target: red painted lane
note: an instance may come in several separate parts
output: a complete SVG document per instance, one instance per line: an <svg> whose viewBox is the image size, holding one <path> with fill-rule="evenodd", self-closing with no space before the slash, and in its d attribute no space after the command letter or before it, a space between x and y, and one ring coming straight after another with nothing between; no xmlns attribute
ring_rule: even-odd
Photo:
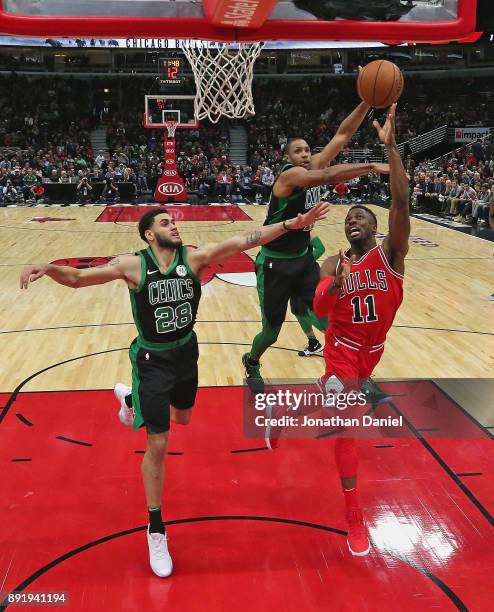
<svg viewBox="0 0 494 612"><path fill-rule="evenodd" d="M230 205L220 206L175 206L162 207L177 221L238 221L251 220L250 216L237 206ZM129 222L138 221L146 211L161 207L137 206L107 206L95 221L100 222Z"/></svg>
<svg viewBox="0 0 494 612"><path fill-rule="evenodd" d="M470 501L416 438L389 439L390 448L375 448L382 440L360 440L361 496L375 548L365 560L350 557L343 535L298 525L250 520L179 523L168 527L177 572L169 581L154 577L147 566L145 534L141 531L105 542L68 558L33 581L26 590L65 590L73 595L69 609L158 609L182 610L257 609L378 610L386 606L396 609L456 609L438 584L404 562L400 556L425 568L453 590L470 610L488 609L491 595L489 584L494 566L492 529ZM3 468L2 541L0 548L0 573L6 590L13 588L55 559L102 537L144 525L146 516L139 470L145 439L144 432L133 434L118 423L112 391L73 392L21 393L1 426L0 462ZM201 388L191 426L172 430L169 451L184 453L167 459L168 478L165 502L165 520L173 521L210 516L258 516L303 521L345 531L342 502L332 456L333 440L282 440L278 451L232 454L230 450L261 446L260 441L242 438L241 388ZM442 440L453 461L461 459L462 442ZM93 444L89 448L61 440L57 436ZM485 448L485 459L492 467L494 454ZM32 462L12 463L14 457L32 458ZM34 424L30 427L16 417L16 412Z"/></svg>

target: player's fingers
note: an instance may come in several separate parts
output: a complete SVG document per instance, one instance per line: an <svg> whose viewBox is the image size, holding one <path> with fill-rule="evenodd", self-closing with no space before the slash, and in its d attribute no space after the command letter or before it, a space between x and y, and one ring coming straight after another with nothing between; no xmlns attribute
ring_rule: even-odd
<svg viewBox="0 0 494 612"><path fill-rule="evenodd" d="M372 123L373 127L378 131L382 129L381 125L380 124L377 120L374 120Z"/></svg>
<svg viewBox="0 0 494 612"><path fill-rule="evenodd" d="M330 204L326 203L319 203L317 206L319 216L320 215L322 215L326 216L330 209Z"/></svg>
<svg viewBox="0 0 494 612"><path fill-rule="evenodd" d="M350 262L348 263L353 263L355 262L357 258L355 254L353 254L350 258Z"/></svg>

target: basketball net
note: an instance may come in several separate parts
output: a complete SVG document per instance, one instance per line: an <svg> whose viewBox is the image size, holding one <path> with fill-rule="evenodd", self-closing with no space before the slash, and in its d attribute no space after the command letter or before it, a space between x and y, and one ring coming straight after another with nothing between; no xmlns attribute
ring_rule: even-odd
<svg viewBox="0 0 494 612"><path fill-rule="evenodd" d="M175 133L178 123L177 121L172 120L168 120L164 122L164 124L167 130L169 139L170 138L174 138L175 137Z"/></svg>
<svg viewBox="0 0 494 612"><path fill-rule="evenodd" d="M197 90L195 102L195 115L198 120L208 119L215 124L222 116L230 118L243 118L248 114L255 115L252 93L252 85L254 64L260 53L264 43L240 43L234 46L223 43L218 43L214 47L203 41L196 41L194 46L182 48L190 64L194 74Z"/></svg>

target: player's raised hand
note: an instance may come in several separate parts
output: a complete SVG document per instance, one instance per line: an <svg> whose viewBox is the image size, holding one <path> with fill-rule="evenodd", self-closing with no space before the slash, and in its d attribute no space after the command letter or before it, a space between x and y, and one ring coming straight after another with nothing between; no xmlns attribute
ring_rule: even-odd
<svg viewBox="0 0 494 612"><path fill-rule="evenodd" d="M389 109L386 120L384 126L381 126L377 120L373 120L373 125L377 131L380 141L387 146L395 144L395 117L397 104L393 103Z"/></svg>
<svg viewBox="0 0 494 612"><path fill-rule="evenodd" d="M319 203L304 214L299 214L295 217L284 222L284 225L290 230L301 229L318 221L325 219L330 208L329 203Z"/></svg>
<svg viewBox="0 0 494 612"><path fill-rule="evenodd" d="M345 260L344 251L340 249L339 257L340 257L338 269L338 273L334 280L334 284L337 288L341 288L343 285L345 280L348 276L351 270L352 263L356 261L356 255L352 255L348 261Z"/></svg>
<svg viewBox="0 0 494 612"><path fill-rule="evenodd" d="M47 265L39 265L27 265L22 269L20 279L20 289L27 289L30 282L33 282L44 276L47 270Z"/></svg>

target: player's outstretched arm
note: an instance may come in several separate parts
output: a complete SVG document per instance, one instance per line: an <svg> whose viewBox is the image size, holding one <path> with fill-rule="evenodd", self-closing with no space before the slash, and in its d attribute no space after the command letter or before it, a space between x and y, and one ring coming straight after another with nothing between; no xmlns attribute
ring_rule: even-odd
<svg viewBox="0 0 494 612"><path fill-rule="evenodd" d="M343 121L340 125L336 133L330 141L321 152L313 155L311 159L311 168L318 169L328 166L331 161L337 157L337 156L359 128L366 115L371 107L362 101Z"/></svg>
<svg viewBox="0 0 494 612"><path fill-rule="evenodd" d="M306 213L282 222L261 227L233 237L221 243L210 243L188 252L189 264L195 273L204 266L216 263L220 263L237 253L268 243L287 232L304 228L320 220L325 219L330 207L328 203L319 203Z"/></svg>
<svg viewBox="0 0 494 612"><path fill-rule="evenodd" d="M278 178L274 187L274 192L277 197L288 197L297 186L301 188L319 186L329 184L334 184L372 173L385 174L389 173L389 165L384 163L364 163L362 164L339 164L317 170L308 170L300 166L294 167L282 173Z"/></svg>
<svg viewBox="0 0 494 612"><path fill-rule="evenodd" d="M138 285L140 280L140 258L132 255L125 255L114 258L105 265L94 268L79 269L66 266L61 266L50 264L31 264L24 267L20 277L20 289L27 289L30 284L46 275L59 284L73 288L77 288L102 284L121 279L127 281L129 285Z"/></svg>
<svg viewBox="0 0 494 612"><path fill-rule="evenodd" d="M402 162L401 157L396 145L395 134L395 122L396 104L392 104L389 110L385 124L381 127L376 120L373 124L378 133L380 140L386 147L390 169L390 179L391 203L388 222L389 232L382 245L384 251L393 269L400 274L404 274L404 260L409 248L408 243L410 232L409 193L409 179Z"/></svg>

